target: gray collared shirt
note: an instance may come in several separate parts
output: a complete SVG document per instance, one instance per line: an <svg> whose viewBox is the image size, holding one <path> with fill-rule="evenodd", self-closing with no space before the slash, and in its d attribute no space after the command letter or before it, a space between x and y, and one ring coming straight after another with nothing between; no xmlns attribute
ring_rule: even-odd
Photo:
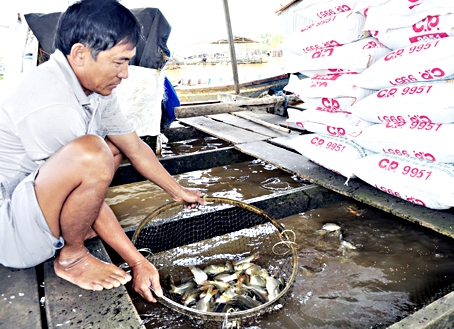
<svg viewBox="0 0 454 329"><path fill-rule="evenodd" d="M21 80L3 100L0 104L0 184L4 193L9 194L16 180L21 177L25 177L43 163L60 148L77 137L87 134L95 134L103 138L109 135L121 135L133 132L134 128L120 109L115 93L105 97L96 93L86 96L66 58L60 51L56 50L49 61L24 74ZM0 192L0 205L2 198L8 198Z"/></svg>

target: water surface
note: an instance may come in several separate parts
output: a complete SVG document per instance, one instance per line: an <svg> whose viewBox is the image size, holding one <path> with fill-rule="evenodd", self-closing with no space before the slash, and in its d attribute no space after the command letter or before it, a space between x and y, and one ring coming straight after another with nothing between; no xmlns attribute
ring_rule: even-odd
<svg viewBox="0 0 454 329"><path fill-rule="evenodd" d="M450 291L453 283L454 249L451 239L392 216L374 208L366 207L356 203L348 201L278 220L284 227L296 233L299 272L296 278L290 298L281 311L263 316L257 322L249 324L244 328L256 329L333 328L384 328L396 322ZM184 329L192 328L182 316L159 304L144 303L142 299L133 294L133 300L148 329L171 327ZM326 223L335 223L341 227L343 241L348 241L358 249L343 249L338 235L320 234L319 229Z"/></svg>

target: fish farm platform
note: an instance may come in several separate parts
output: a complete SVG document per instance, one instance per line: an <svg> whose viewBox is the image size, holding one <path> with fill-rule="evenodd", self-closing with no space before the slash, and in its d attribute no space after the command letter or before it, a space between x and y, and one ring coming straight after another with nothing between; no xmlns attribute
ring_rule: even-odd
<svg viewBox="0 0 454 329"><path fill-rule="evenodd" d="M412 204L383 192L357 179L350 179L346 186L346 178L322 167L310 161L287 146L285 141L307 132L296 126L287 124L284 117L261 110L248 109L243 112L246 118L229 113L180 118L175 125L163 132L172 142L202 136L213 136L228 142L230 146L198 153L160 158L160 162L173 175L246 161L250 159L259 159L308 182L308 186L244 201L258 207L277 219L328 205L347 198L369 205L447 236L454 238L454 210L433 210ZM125 287L95 292L84 290L56 276L53 269L53 259L33 268L20 270L0 267L0 328L110 328L145 328ZM392 325L389 329L406 328L449 328L454 322L454 293L449 293L410 316ZM119 185L145 180L126 162L121 165L111 185ZM111 262L112 254L98 237L86 242L91 253L104 261ZM135 228L127 228L126 232L131 238Z"/></svg>

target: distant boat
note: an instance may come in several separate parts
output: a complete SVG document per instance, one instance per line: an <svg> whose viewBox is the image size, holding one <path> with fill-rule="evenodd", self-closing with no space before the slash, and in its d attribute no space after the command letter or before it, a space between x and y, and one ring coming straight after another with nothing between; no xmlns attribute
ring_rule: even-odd
<svg viewBox="0 0 454 329"><path fill-rule="evenodd" d="M219 93L235 94L235 89L233 84L223 85L215 85L197 84L193 85L178 85L174 87L181 103L205 102L208 101L217 101ZM240 96L255 98L259 96L263 93L271 90L275 92L280 91L288 84L290 74L283 74L277 76L241 83L239 84L240 90Z"/></svg>

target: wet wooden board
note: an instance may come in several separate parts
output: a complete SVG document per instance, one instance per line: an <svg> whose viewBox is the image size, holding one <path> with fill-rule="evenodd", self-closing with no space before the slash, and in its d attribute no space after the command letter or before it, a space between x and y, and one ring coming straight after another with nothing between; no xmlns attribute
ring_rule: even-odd
<svg viewBox="0 0 454 329"><path fill-rule="evenodd" d="M425 307L400 321L387 328L389 329L438 329L453 328L454 318L454 292L452 292Z"/></svg>
<svg viewBox="0 0 454 329"><path fill-rule="evenodd" d="M38 289L38 282L35 268L23 269L20 270L7 268L0 265L0 328L19 328L36 329L41 328L41 319Z"/></svg>
<svg viewBox="0 0 454 329"><path fill-rule="evenodd" d="M254 118L269 122L269 123L281 126L292 130L295 132L303 133L307 133L307 131L294 123L290 123L286 122L287 118L282 116L265 112L263 111L251 110L249 111L241 111L244 113Z"/></svg>
<svg viewBox="0 0 454 329"><path fill-rule="evenodd" d="M50 328L107 328L112 329L135 328L145 328L124 286L108 290L98 291L90 291L82 289L56 276L53 267L53 259L44 263L45 289L45 305L48 324ZM87 242L87 247L94 256L106 262L111 262L102 243L97 237Z"/></svg>
<svg viewBox="0 0 454 329"><path fill-rule="evenodd" d="M347 179L310 161L301 155L263 141L234 146L240 151L274 165L283 170L301 177L306 180L341 194L390 213L401 218L406 219L433 230L448 236L454 237L454 211L450 209L448 210L434 210L420 206L414 205L402 199L389 195L358 179L350 179L346 185Z"/></svg>
<svg viewBox="0 0 454 329"><path fill-rule="evenodd" d="M228 113L220 114L213 115L207 116L213 119L219 121L241 128L270 137L287 137L290 135L294 135L291 137L295 137L294 134L296 133L287 133L260 125L260 124L249 121L246 119L238 117ZM245 113L243 110L241 113Z"/></svg>
<svg viewBox="0 0 454 329"><path fill-rule="evenodd" d="M252 132L221 122L216 121L210 118L204 117L193 117L189 118L180 119L179 121L183 123L191 126L209 134L216 137L230 142L234 144L238 144L257 141L265 140L270 137L264 135Z"/></svg>

